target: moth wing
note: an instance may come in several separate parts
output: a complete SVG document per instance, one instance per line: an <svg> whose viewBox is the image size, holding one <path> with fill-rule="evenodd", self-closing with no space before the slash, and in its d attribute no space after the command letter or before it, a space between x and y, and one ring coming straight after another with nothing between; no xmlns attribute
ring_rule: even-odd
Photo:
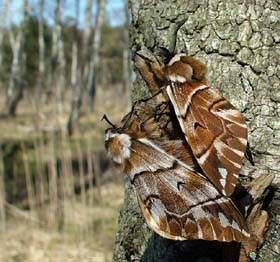
<svg viewBox="0 0 280 262"><path fill-rule="evenodd" d="M232 202L213 188L212 184L195 174L180 167L176 167L173 169L160 172L156 175L148 172L143 173L136 178L133 184L136 190L140 207L148 225L156 232L163 237L175 240L199 239L210 240L215 240L227 242L236 241L240 242L250 236L245 222L242 216Z"/></svg>
<svg viewBox="0 0 280 262"><path fill-rule="evenodd" d="M221 192L226 196L231 195L234 190L242 164L247 145L247 127L244 119L241 113L232 105L216 90L206 85L199 83L191 85L171 82L171 85L167 86L167 92L173 106L182 130L185 134L187 142L189 143L198 163L206 175L217 188Z"/></svg>

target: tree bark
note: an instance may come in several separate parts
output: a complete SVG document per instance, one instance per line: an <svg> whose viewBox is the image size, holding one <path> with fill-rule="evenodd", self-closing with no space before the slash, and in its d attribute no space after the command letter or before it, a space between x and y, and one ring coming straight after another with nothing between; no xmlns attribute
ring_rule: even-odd
<svg viewBox="0 0 280 262"><path fill-rule="evenodd" d="M274 185L278 185L280 180L280 126L279 122L280 106L279 70L279 35L276 29L277 20L280 15L279 4L272 0L221 1L217 0L201 1L181 0L175 1L131 0L132 24L132 54L140 47L145 47L155 52L160 46L176 52L184 52L199 59L208 66L208 81L210 85L221 90L222 94L235 106L243 112L249 127L249 142L254 155L255 167L246 162L241 174L252 177L266 176L268 174L275 174ZM128 181L126 181L124 205L121 210L119 220L119 230L117 234L113 261L169 262L174 261L222 261L222 254L227 248L227 244L221 243L219 248L215 242L199 241L173 241L165 239L152 232L144 222L137 203L136 197ZM271 195L271 201L269 207L270 222L264 244L258 252L251 254L253 260L268 262L279 260L279 233L279 198L279 190L275 190ZM132 100L135 101L149 95L144 82L138 73L132 89ZM232 261L237 261L236 254L232 254Z"/></svg>
<svg viewBox="0 0 280 262"><path fill-rule="evenodd" d="M62 11L61 4L60 0L57 0L57 10L56 17L58 28L58 79L57 83L58 101L58 108L59 112L63 112L63 105L65 92L66 86L66 63L64 51L64 43L62 37L62 24L61 17L62 17L61 13Z"/></svg>
<svg viewBox="0 0 280 262"><path fill-rule="evenodd" d="M45 88L45 51L44 32L44 20L43 16L44 4L45 1L44 0L40 0L39 3L38 22L38 34L39 54L39 74L38 79L37 94L40 99L42 92Z"/></svg>
<svg viewBox="0 0 280 262"><path fill-rule="evenodd" d="M92 4L92 0L87 0L85 10L85 25L83 34L82 57L81 61L79 63L78 40L78 28L76 23L74 31L75 39L73 44L72 53L72 70L71 74L72 96L72 102L71 111L67 125L67 130L69 135L73 134L73 129L78 120L79 120L82 103L83 86L85 85L87 78L88 74L88 64L89 60L88 58L90 53L89 42L91 31L91 22ZM76 17L78 22L79 12L79 1L77 0L76 3Z"/></svg>
<svg viewBox="0 0 280 262"><path fill-rule="evenodd" d="M5 24L6 20L7 8L7 0L3 0L2 2L1 9L0 28L0 66L3 67L2 65L3 55L3 43ZM2 75L0 75L0 84L2 84ZM1 73L4 70L0 70Z"/></svg>
<svg viewBox="0 0 280 262"><path fill-rule="evenodd" d="M61 0L56 0L55 13L55 22L53 26L52 33L52 46L51 57L49 65L48 80L48 85L46 95L47 100L53 95L55 86L57 87L55 91L58 96L58 106L59 110L62 110L62 106L65 87L66 83L65 76L65 67L66 65L64 51L64 44L62 38L61 12ZM56 72L57 69L57 74Z"/></svg>
<svg viewBox="0 0 280 262"><path fill-rule="evenodd" d="M23 91L25 86L24 79L24 72L26 67L25 62L26 64L26 55L24 49L26 38L27 23L29 10L28 0L22 0L23 8L23 20L22 25L17 34L15 38L13 31L12 33L12 28L9 29L9 34L12 50L13 57L12 62L11 72L9 84L6 95L7 105L8 114L14 116L16 113L16 109L18 104L23 97ZM12 14L9 11L10 20Z"/></svg>
<svg viewBox="0 0 280 262"><path fill-rule="evenodd" d="M94 100L96 91L96 75L97 67L99 63L99 52L101 37L101 27L103 23L104 18L105 6L105 0L99 0L98 3L98 9L96 17L94 33L92 51L91 49L92 55L91 60L89 66L89 73L87 81L87 106L89 111L92 111L93 109Z"/></svg>

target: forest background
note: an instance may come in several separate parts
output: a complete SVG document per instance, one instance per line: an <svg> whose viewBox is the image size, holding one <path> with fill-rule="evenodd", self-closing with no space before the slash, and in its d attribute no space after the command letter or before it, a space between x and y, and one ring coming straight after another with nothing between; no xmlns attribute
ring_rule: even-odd
<svg viewBox="0 0 280 262"><path fill-rule="evenodd" d="M119 208L123 198L122 176L113 169L104 152L103 139L106 124L100 121L103 115L107 114L113 122L117 122L129 107L129 89L132 74L131 70L128 37L128 10L125 0L55 0L51 1L37 0L1 0L0 5L0 238L0 261L110 261L112 257Z"/></svg>

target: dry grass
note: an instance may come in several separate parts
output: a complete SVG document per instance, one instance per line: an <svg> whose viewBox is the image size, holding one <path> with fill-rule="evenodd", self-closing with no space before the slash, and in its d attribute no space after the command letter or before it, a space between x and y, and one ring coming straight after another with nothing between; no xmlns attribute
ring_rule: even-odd
<svg viewBox="0 0 280 262"><path fill-rule="evenodd" d="M35 216L29 211L8 212L9 219L7 220L5 232L2 232L0 239L0 262L23 262L72 261L85 261L102 262L111 261L117 227L117 220L119 209L123 200L123 187L122 183L109 183L101 186L101 193L100 197L102 201L93 203L93 206L83 206L79 200L74 202L64 201L65 215L64 221L65 225L63 231L54 230L35 223L32 219ZM44 208L48 209L47 204Z"/></svg>

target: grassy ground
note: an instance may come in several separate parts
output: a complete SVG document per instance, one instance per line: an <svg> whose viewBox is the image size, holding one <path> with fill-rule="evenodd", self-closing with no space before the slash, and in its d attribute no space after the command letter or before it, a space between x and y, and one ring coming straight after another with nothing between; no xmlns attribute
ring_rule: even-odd
<svg viewBox="0 0 280 262"><path fill-rule="evenodd" d="M8 219L5 232L1 234L0 241L0 262L19 262L23 261L30 262L40 262L83 261L88 261L99 262L111 261L117 224L118 211L123 199L123 186L120 184L114 184L110 183L102 187L102 202L97 204L93 207L84 207L78 202L72 206L72 212L66 220L68 224L63 232L42 228L23 218L22 214L13 215ZM28 210L24 213L28 216Z"/></svg>

